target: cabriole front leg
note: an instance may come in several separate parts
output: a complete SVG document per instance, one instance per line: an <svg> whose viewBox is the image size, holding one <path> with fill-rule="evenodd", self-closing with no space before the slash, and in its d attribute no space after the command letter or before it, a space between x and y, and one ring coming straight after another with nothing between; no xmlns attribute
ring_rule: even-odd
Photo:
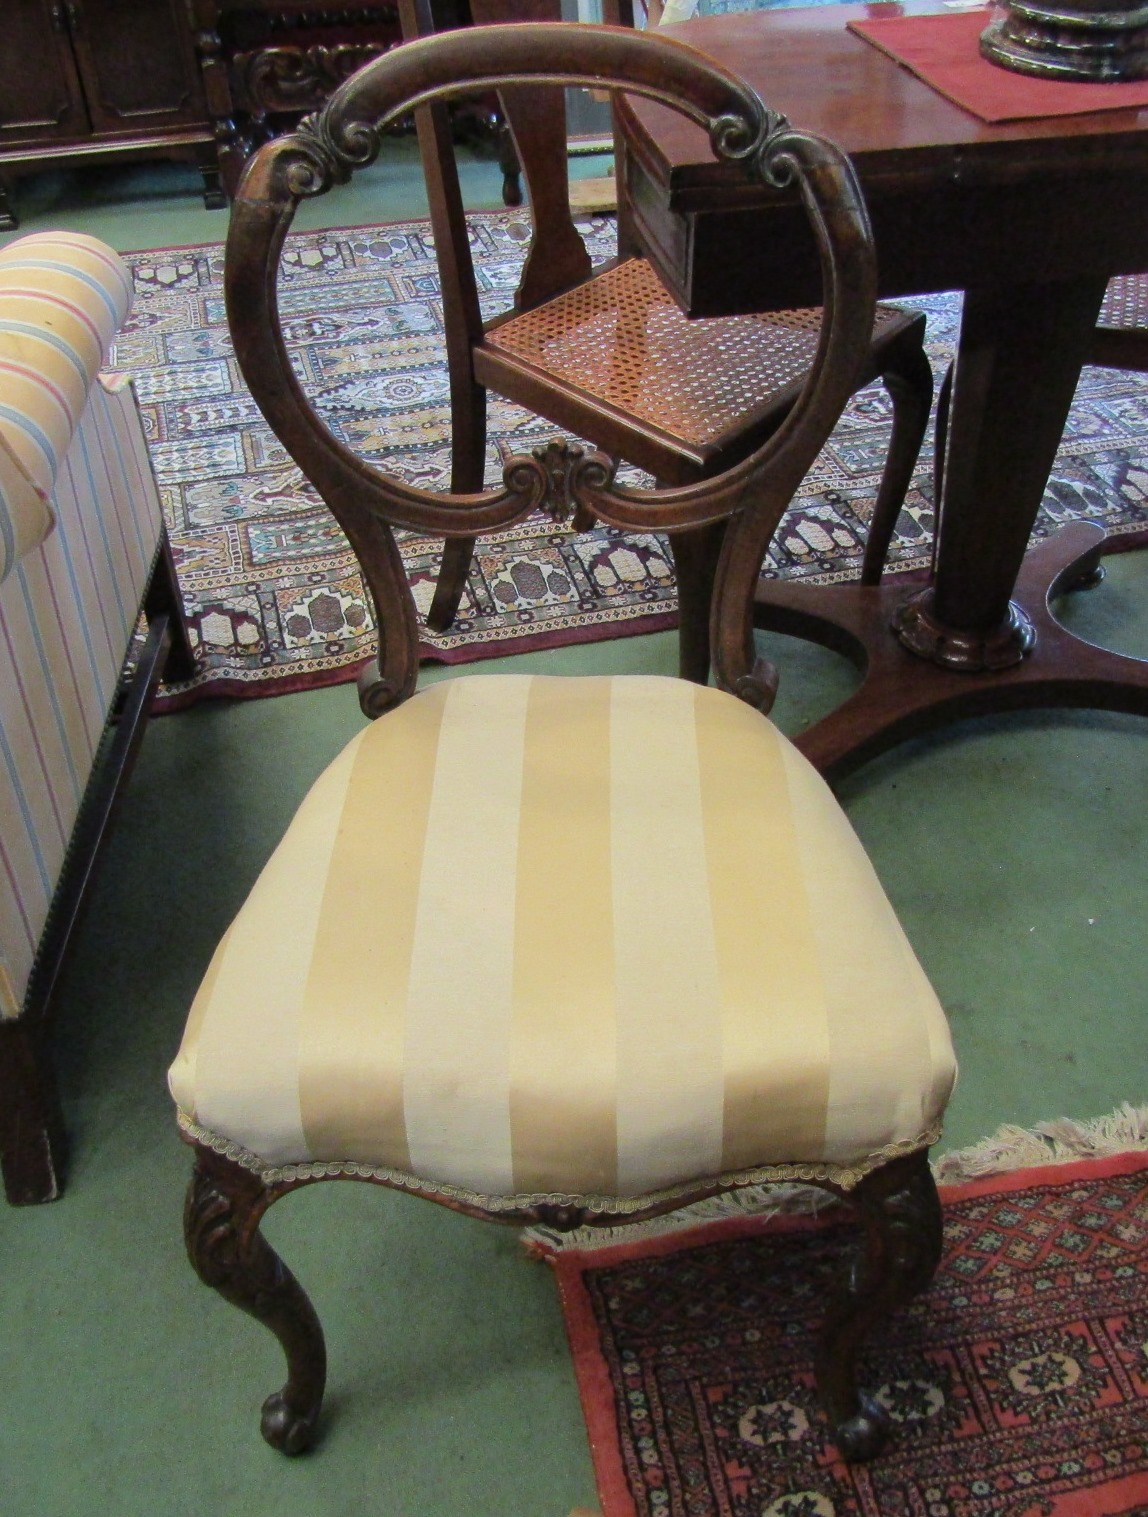
<svg viewBox="0 0 1148 1517"><path fill-rule="evenodd" d="M308 1296L258 1230L263 1215L277 1195L256 1175L197 1143L195 1166L185 1205L185 1240L190 1261L202 1281L220 1293L228 1301L266 1325L278 1339L287 1358L287 1384L267 1398L262 1408L261 1431L266 1441L285 1454L297 1454L309 1448L314 1441L326 1378L326 1351L321 1327Z"/></svg>
<svg viewBox="0 0 1148 1517"><path fill-rule="evenodd" d="M856 1360L860 1347L875 1326L898 1307L929 1286L943 1249L941 1206L925 1149L904 1159L894 1160L868 1176L849 1197L858 1206L865 1231L864 1245L858 1257L852 1260L828 1309L817 1356L817 1384L841 1456L851 1462L870 1459L881 1449L888 1431L888 1418L882 1407L856 1385Z"/></svg>

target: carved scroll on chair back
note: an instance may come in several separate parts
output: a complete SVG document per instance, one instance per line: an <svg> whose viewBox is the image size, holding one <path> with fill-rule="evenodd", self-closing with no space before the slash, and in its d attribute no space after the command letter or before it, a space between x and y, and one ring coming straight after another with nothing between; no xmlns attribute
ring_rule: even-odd
<svg viewBox="0 0 1148 1517"><path fill-rule="evenodd" d="M564 91L536 84L502 90L502 111L516 142L529 198L534 235L511 313L483 322L475 287L459 186L444 105L430 106L419 114L419 136L438 251L452 385L454 489L480 489L484 479L486 390L502 395L617 458L645 469L662 484L684 484L719 474L747 455L782 422L803 382L814 351L817 311L762 314L700 322L682 318L638 248L627 213L624 155L617 155L619 261L594 271L570 212ZM921 445L932 401L932 375L923 351L924 316L878 306L866 361L855 378L858 388L881 376L893 400L894 432L866 543L864 582L877 583ZM679 573L682 675L704 682L710 673L706 620L718 531L707 528L677 535L671 543ZM468 538L448 541L428 623L438 631L452 623L465 593L474 544ZM401 0L404 34L426 36L434 29L429 0ZM516 19L555 25L559 0L527 0L514 8ZM508 9L505 0L472 0L473 17L480 23Z"/></svg>
<svg viewBox="0 0 1148 1517"><path fill-rule="evenodd" d="M940 1251L940 1211L927 1160L955 1074L945 1018L849 825L822 781L766 718L776 676L755 654L750 612L759 566L778 519L856 385L872 336L875 276L870 226L850 164L832 144L790 127L737 80L679 43L633 32L579 25L493 27L411 43L366 68L296 135L266 146L248 168L234 210L225 266L229 316L241 366L262 413L349 536L378 609L379 656L359 681L368 724L317 782L220 947L198 995L170 1082L196 1163L185 1216L189 1256L202 1279L273 1330L287 1354L288 1382L264 1404L263 1436L288 1453L315 1439L326 1366L322 1332L307 1297L258 1232L264 1211L287 1192L324 1178L362 1178L425 1196L472 1216L566 1228L644 1218L746 1184L804 1178L852 1200L865 1230L864 1250L828 1306L817 1366L823 1435L851 1459L871 1456L885 1435L885 1416L856 1386L857 1351L870 1326L929 1281ZM566 441L511 460L497 489L436 495L394 479L332 437L293 373L276 303L279 255L298 203L373 160L389 119L475 89L563 82L628 89L672 106L703 127L717 157L807 209L824 274L824 314L807 382L782 425L750 456L717 477L653 491L618 486L611 460ZM625 529L691 532L724 522L711 622L718 690L671 678L461 676L416 693L417 620L393 529L470 537L502 529L536 509L563 521L579 508ZM459 889L455 871L476 827L483 833L484 900Z"/></svg>

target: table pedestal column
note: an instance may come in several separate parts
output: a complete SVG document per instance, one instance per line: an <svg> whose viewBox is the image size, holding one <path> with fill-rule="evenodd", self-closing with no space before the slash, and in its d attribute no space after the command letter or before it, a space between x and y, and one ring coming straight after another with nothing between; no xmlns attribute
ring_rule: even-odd
<svg viewBox="0 0 1148 1517"><path fill-rule="evenodd" d="M1113 655L1076 639L1056 622L1047 606L1052 595L1095 575L1105 534L1097 525L1077 523L1025 554L1106 287L1105 279L1043 285L998 281L967 293L952 396L934 577L916 591L894 574L875 587L846 584L819 589L781 584L763 585L757 599L756 624L810 638L845 653L864 671L863 683L855 695L799 739L799 745L827 775L839 776L900 741L963 716L1021 707L1068 705L1148 713L1148 662Z"/></svg>
<svg viewBox="0 0 1148 1517"><path fill-rule="evenodd" d="M1070 284L1001 283L972 290L966 294L954 380L939 520L935 583L908 600L894 619L898 638L912 651L944 667L974 672L1007 668L1021 660L1033 647L1034 627L1022 608L1010 600L1077 385L1081 366L1092 337L1107 281L1094 280Z"/></svg>

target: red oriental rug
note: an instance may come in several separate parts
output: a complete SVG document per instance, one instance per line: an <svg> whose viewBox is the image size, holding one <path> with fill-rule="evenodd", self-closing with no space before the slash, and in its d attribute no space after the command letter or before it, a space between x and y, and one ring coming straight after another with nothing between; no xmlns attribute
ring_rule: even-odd
<svg viewBox="0 0 1148 1517"><path fill-rule="evenodd" d="M886 1338L871 1345L863 1378L894 1418L894 1434L886 1451L870 1465L849 1467L838 1458L816 1399L811 1368L814 1337L829 1283L856 1231L839 1218L733 1219L604 1249L561 1253L556 1268L606 1517L1099 1517L1148 1513L1148 1155L1141 1153L1028 1169L944 1188L946 1253L930 1292L894 1316Z"/></svg>

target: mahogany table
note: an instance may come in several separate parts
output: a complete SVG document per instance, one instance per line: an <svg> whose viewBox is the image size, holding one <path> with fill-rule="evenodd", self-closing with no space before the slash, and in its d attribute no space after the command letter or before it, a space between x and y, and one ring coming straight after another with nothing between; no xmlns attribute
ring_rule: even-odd
<svg viewBox="0 0 1148 1517"><path fill-rule="evenodd" d="M730 14L694 20L667 30L736 70L797 125L832 137L849 153L864 187L875 235L881 298L957 289L965 291L934 571L924 588L890 575L875 587L762 585L757 624L814 639L848 654L864 672L855 694L797 741L822 771L835 778L899 741L959 717L1020 707L1075 706L1148 713L1148 663L1099 649L1069 634L1052 616L1047 602L1064 588L1096 578L1104 534L1096 524L1074 523L1026 553L1027 545L1109 276L1148 269L1148 111L1125 110L989 126L951 103L845 28L849 18L939 9L925 0L904 5L837 6ZM625 179L636 236L685 310L699 316L809 305L820 300L819 273L800 209L785 194L747 185L738 168L714 163L698 129L653 104L628 100L622 108Z"/></svg>

